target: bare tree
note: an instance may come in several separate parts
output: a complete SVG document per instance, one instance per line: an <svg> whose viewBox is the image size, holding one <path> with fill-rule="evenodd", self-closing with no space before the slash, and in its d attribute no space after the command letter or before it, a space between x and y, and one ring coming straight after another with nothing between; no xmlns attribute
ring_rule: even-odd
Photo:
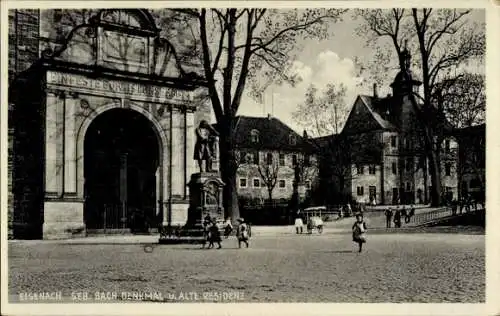
<svg viewBox="0 0 500 316"><path fill-rule="evenodd" d="M279 83L284 82L295 83L298 79L288 71L299 43L299 39L308 38L326 39L331 29L329 22L339 20L345 10L327 9L284 10L247 8L207 9L180 9L176 11L187 14L198 21L199 30L193 30L194 37L200 40L202 63L215 116L220 129L220 142L221 172L223 180L226 184L224 188L224 207L232 218L239 217L236 183L236 173L234 136L236 117L246 86L250 84L252 95L258 98L271 82Z"/></svg>
<svg viewBox="0 0 500 316"><path fill-rule="evenodd" d="M272 153L268 153L267 157L257 165L257 169L260 176L262 180L265 185L268 192L269 203L272 204L273 200L273 192L276 185L280 169L279 162L273 157Z"/></svg>
<svg viewBox="0 0 500 316"><path fill-rule="evenodd" d="M342 127L346 120L349 111L345 104L345 97L346 89L344 85L337 85L330 83L322 94L319 94L317 88L312 84L306 92L304 102L298 105L298 109L294 114L294 118L297 123L307 129L311 136L308 141L314 151L317 155L317 165L312 170L316 169L319 175L321 173L320 186L331 189L337 193L343 192L346 184L353 176L351 171L352 153L356 141L340 134ZM326 196L331 195L332 191L330 194L320 194Z"/></svg>
<svg viewBox="0 0 500 316"><path fill-rule="evenodd" d="M306 92L304 102L298 104L298 108L293 114L295 121L307 130L311 135L316 137L334 134L339 134L347 118L349 111L345 103L346 92L346 88L344 84L336 85L333 83L328 83L324 92L318 96L318 90L315 85L311 84Z"/></svg>
<svg viewBox="0 0 500 316"><path fill-rule="evenodd" d="M414 91L408 91L413 98L409 98L417 108L422 108L417 113L421 123L422 129L423 142L427 155L432 186L431 196L433 205L441 205L441 177L440 156L442 139L446 129L444 109L433 102L437 83L449 74L451 70L456 70L467 61L476 58L482 58L485 50L484 28L476 26L466 20L471 10L431 9L395 9L391 10L360 10L357 15L363 17L364 23L360 30L370 39L370 43L381 50L389 49L386 41L383 47L383 41L389 39L392 47L398 57L399 67L402 71L406 71L405 58L406 51L401 44L408 41L418 52L416 62L419 66L419 72L422 76L423 92L422 96ZM422 103L421 107L416 103Z"/></svg>
<svg viewBox="0 0 500 316"><path fill-rule="evenodd" d="M296 165L294 166L298 168L299 177L299 181L302 183L309 181L311 184L318 175L318 159L314 154L306 153L304 154L299 154L297 157Z"/></svg>

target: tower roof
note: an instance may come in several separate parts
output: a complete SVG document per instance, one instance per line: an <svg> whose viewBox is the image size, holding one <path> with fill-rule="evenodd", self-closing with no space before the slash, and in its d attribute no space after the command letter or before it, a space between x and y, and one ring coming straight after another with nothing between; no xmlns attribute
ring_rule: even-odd
<svg viewBox="0 0 500 316"><path fill-rule="evenodd" d="M404 84L409 84L418 86L422 83L419 81L414 79L411 69L411 54L407 47L407 41L405 41L405 46L400 56L400 63L401 69L396 76L390 87L400 86Z"/></svg>

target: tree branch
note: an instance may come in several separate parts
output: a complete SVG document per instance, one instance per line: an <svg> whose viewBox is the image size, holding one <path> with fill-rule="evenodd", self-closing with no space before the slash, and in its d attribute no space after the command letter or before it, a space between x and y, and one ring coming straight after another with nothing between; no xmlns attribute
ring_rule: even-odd
<svg viewBox="0 0 500 316"><path fill-rule="evenodd" d="M217 54L211 69L212 74L215 74L215 72L218 68L219 61L223 51L224 37L227 30L227 22L228 22L222 14L217 14L221 30L220 38L219 43ZM217 12L217 9L211 9L216 12Z"/></svg>
<svg viewBox="0 0 500 316"><path fill-rule="evenodd" d="M203 62L204 70L206 74L206 78L208 82L208 88L217 122L222 122L224 111L223 113L222 107L215 85L214 74L211 69L210 52L208 44L206 26L206 9L202 9L201 13L199 17L200 25L200 35L202 44L203 56Z"/></svg>
<svg viewBox="0 0 500 316"><path fill-rule="evenodd" d="M287 27L278 32L278 33L265 43L261 46L254 49L253 48L253 52L255 52L262 48L267 47L270 45L282 36L288 32L292 31L305 30L310 26L312 25L320 22L327 18L328 18L332 17L330 16L324 15L326 16L321 16L312 20L311 21L300 24Z"/></svg>
<svg viewBox="0 0 500 316"><path fill-rule="evenodd" d="M234 97L231 106L235 114L236 113L240 104L241 98L242 97L248 73L248 69L251 56L252 52L250 46L252 40L253 34L253 27L252 29L254 9L250 9L252 10L248 11L247 25L247 29L246 46L240 71L240 75L237 84Z"/></svg>
<svg viewBox="0 0 500 316"><path fill-rule="evenodd" d="M427 52L431 53L434 47L439 40L444 34L448 34L452 35L458 32L456 31L462 27L460 26L453 30L449 30L450 28L464 16L470 13L470 10L469 10L462 12L457 16L456 11L455 9L453 12L453 17L452 19L448 21L448 15L447 17L444 26L440 29L431 34L428 41Z"/></svg>

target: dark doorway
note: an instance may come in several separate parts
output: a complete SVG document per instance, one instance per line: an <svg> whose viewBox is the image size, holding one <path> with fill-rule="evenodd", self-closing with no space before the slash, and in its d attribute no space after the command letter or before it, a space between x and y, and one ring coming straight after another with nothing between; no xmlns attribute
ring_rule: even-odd
<svg viewBox="0 0 500 316"><path fill-rule="evenodd" d="M376 203L376 187L374 186L369 186L369 197L370 205L374 200Z"/></svg>
<svg viewBox="0 0 500 316"><path fill-rule="evenodd" d="M114 109L105 112L96 117L90 125L86 133L84 148L85 205L84 218L88 230L110 230L141 232L146 232L158 226L161 214L157 214L156 198L156 172L159 165L159 150L158 139L149 120L138 112L122 109Z"/></svg>

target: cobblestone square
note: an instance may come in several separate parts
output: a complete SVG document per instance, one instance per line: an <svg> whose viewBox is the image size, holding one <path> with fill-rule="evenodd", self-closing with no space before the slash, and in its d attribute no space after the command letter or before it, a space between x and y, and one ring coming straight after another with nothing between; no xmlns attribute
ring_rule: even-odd
<svg viewBox="0 0 500 316"><path fill-rule="evenodd" d="M144 251L144 243L125 243L45 241L17 241L9 243L9 289L11 299L17 300L20 293L45 292L62 292L63 296L73 302L78 301L77 294L86 293L92 300L97 293L104 297L106 293L119 293L114 299L122 300L120 293L126 292L157 293L141 299L183 302L203 301L260 302L419 302L427 303L458 302L480 303L485 301L485 234L423 233L378 233L370 235L365 251L357 253L348 233L337 232L320 235L256 236L248 249L238 249L236 239L223 240L223 249L203 250L197 245L156 245L151 252Z"/></svg>

